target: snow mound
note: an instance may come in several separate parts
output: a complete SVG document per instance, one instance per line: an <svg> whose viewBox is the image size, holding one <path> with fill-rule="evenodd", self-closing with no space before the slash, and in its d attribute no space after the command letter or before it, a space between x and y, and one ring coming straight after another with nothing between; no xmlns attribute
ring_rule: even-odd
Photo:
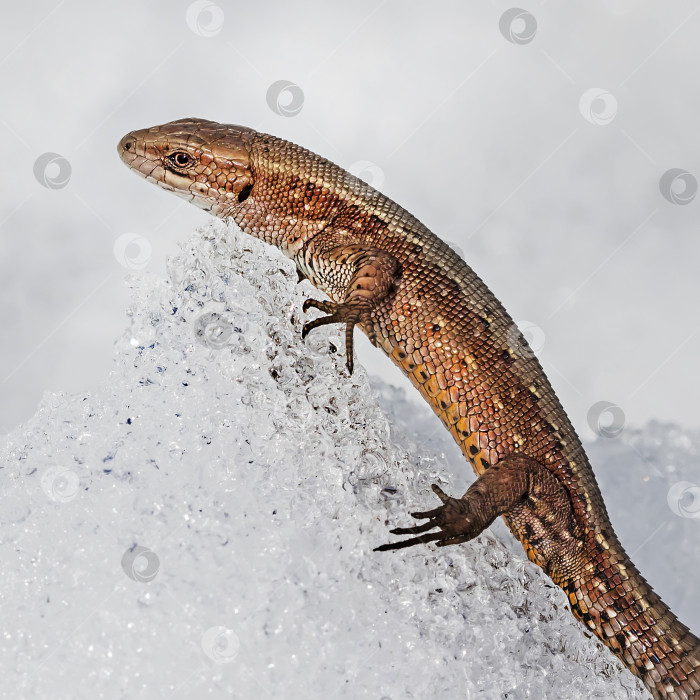
<svg viewBox="0 0 700 700"><path fill-rule="evenodd" d="M169 280L132 277L131 326L117 342L115 368L99 392L82 395L47 394L35 416L0 444L3 634L0 660L5 696L29 698L383 698L644 698L641 684L571 617L564 594L540 571L488 532L469 544L437 551L429 546L398 553L375 553L371 549L389 539L387 524L408 524L408 511L436 505L429 484L435 481L458 493L444 459L417 447L389 422L361 366L351 378L345 369L341 328L318 330L301 342L301 304L313 291L308 282L297 286L294 266L276 251L217 221L195 234L169 263ZM388 389L381 394L385 406L404 400Z"/></svg>

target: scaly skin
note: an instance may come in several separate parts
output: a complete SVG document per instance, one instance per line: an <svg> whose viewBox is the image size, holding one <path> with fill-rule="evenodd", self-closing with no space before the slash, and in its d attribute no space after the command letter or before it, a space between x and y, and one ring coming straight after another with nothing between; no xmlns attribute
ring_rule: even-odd
<svg viewBox="0 0 700 700"><path fill-rule="evenodd" d="M328 315L306 324L303 334L324 323L346 322L347 362L352 372L352 332L356 324L400 367L440 417L479 476L462 498L451 498L434 486L443 505L430 512L413 514L427 523L393 532L417 536L378 549L393 549L433 540L440 546L471 540L501 514L528 554L568 595L575 616L590 629L643 681L655 698L700 698L700 640L682 625L634 567L612 529L596 480L581 443L534 355L506 311L476 274L445 244L403 208L329 161L289 142L242 127L194 119L187 119L127 134L118 145L122 160L139 174L220 217L231 217L244 231L281 249L297 265L299 272L330 297L330 302L306 302Z"/></svg>

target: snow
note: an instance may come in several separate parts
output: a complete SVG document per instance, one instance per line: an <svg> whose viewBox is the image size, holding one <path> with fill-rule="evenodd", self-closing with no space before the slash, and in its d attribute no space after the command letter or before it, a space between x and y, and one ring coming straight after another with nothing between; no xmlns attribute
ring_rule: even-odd
<svg viewBox="0 0 700 700"><path fill-rule="evenodd" d="M565 596L524 554L501 523L467 545L437 550L431 546L383 554L371 550L389 539L388 527L409 522L408 511L436 506L430 483L461 494L472 476L448 434L396 389L368 377L360 366L351 378L345 369L341 328L324 328L300 341L302 300L317 293L307 282L297 285L294 267L276 251L216 220L192 236L168 265L168 280L140 273L132 276L131 325L116 343L115 368L97 391L83 395L47 394L35 416L7 436L0 446L0 471L3 578L1 672L3 696L30 698L451 698L647 698L641 684L570 616ZM640 434L598 445L598 461L615 460L618 481L603 467L600 481L622 489L625 458L635 444L653 462L666 451L669 428L660 425L643 446ZM691 561L698 561L697 518L681 518L666 508L663 517L678 523ZM699 443L671 431L677 465L692 461ZM684 475L665 466L651 472L653 492ZM638 506L653 509L650 503L632 503L620 529L633 529ZM671 580L677 596L690 598L693 589Z"/></svg>

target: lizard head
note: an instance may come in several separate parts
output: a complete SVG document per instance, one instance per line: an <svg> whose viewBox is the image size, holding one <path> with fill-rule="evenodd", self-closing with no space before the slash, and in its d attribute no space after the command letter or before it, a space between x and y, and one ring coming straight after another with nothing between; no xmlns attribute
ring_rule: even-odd
<svg viewBox="0 0 700 700"><path fill-rule="evenodd" d="M135 172L165 189L171 191L217 216L224 217L233 215L248 197L255 182L249 147L250 141L256 132L246 128L193 118L177 120L160 126L130 132L120 140L118 147L120 158Z"/></svg>

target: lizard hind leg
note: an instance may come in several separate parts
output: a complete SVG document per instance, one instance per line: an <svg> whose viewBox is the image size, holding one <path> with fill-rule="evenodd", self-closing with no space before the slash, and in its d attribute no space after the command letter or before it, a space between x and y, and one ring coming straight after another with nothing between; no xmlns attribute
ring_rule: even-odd
<svg viewBox="0 0 700 700"><path fill-rule="evenodd" d="M417 536L405 540L380 546L377 551L397 549L433 541L440 547L468 541L476 537L500 515L505 515L509 525L529 551L536 550L536 556L541 558L540 564L547 570L549 562L556 565L563 554L560 546L571 544L577 532L572 505L566 489L553 474L536 460L521 454L510 454L482 473L461 498L450 497L434 484L432 488L443 504L431 511L411 513L413 517L428 521L412 527L393 529L392 534ZM428 532L436 528L440 531Z"/></svg>

